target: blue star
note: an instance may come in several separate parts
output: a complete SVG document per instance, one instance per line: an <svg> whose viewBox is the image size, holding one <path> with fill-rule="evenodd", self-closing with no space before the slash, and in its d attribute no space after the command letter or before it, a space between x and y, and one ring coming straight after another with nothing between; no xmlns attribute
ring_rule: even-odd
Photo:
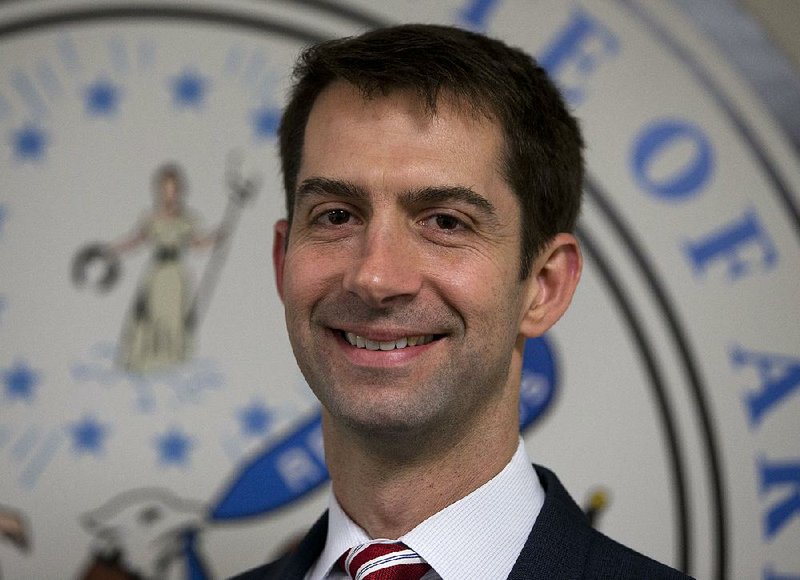
<svg viewBox="0 0 800 580"><path fill-rule="evenodd" d="M256 137L264 139L270 139L276 136L281 115L280 109L273 107L265 107L256 111L253 116L253 124Z"/></svg>
<svg viewBox="0 0 800 580"><path fill-rule="evenodd" d="M201 105L207 89L207 81L197 73L193 73L185 70L180 76L174 78L172 82L173 98L177 106L194 107Z"/></svg>
<svg viewBox="0 0 800 580"><path fill-rule="evenodd" d="M5 387L5 394L8 399L20 399L29 402L33 400L34 394L34 390L39 381L38 374L24 362L16 362L13 367L3 372L3 380Z"/></svg>
<svg viewBox="0 0 800 580"><path fill-rule="evenodd" d="M79 422L74 424L70 427L70 431L73 442L73 450L77 453L91 453L96 455L102 452L105 439L108 435L109 428L95 419L90 417L85 417Z"/></svg>
<svg viewBox="0 0 800 580"><path fill-rule="evenodd" d="M157 438L156 443L160 463L167 465L172 464L185 466L188 462L190 452L194 444L190 437L176 429L172 430Z"/></svg>
<svg viewBox="0 0 800 580"><path fill-rule="evenodd" d="M252 403L247 407L239 411L238 416L241 426L241 430L245 435L258 436L267 433L272 424L273 415L263 404L257 403Z"/></svg>
<svg viewBox="0 0 800 580"><path fill-rule="evenodd" d="M99 80L86 89L86 107L88 113L96 116L105 115L112 115L117 112L119 100L119 91L110 81Z"/></svg>
<svg viewBox="0 0 800 580"><path fill-rule="evenodd" d="M45 133L43 131L32 126L28 126L15 132L13 138L14 151L17 157L22 160L39 160L44 156L44 152L47 141Z"/></svg>

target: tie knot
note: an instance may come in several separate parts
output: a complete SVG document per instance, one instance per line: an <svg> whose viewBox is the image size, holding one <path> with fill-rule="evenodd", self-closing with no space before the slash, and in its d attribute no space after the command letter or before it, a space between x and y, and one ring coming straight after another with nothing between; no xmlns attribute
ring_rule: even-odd
<svg viewBox="0 0 800 580"><path fill-rule="evenodd" d="M343 554L338 561L341 568L354 580L418 580L430 569L430 565L425 562L421 557L403 543L390 540L375 540L350 549Z"/></svg>

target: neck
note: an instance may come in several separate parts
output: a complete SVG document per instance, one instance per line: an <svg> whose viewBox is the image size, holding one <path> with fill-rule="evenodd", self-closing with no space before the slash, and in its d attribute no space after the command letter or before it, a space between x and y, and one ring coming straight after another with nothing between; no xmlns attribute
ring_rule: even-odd
<svg viewBox="0 0 800 580"><path fill-rule="evenodd" d="M397 539L431 516L470 493L494 477L508 464L518 445L518 389L511 389L510 394L493 403L477 424L464 425L457 429L450 425L443 429L413 438L403 437L403 446L396 445L397 437L380 438L354 433L323 411L323 422L326 456L332 479L333 491L339 503L351 519L364 529L371 538Z"/></svg>

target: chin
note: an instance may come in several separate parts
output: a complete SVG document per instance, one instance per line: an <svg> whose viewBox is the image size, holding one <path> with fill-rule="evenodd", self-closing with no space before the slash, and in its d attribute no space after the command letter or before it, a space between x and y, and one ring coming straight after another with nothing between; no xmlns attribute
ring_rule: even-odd
<svg viewBox="0 0 800 580"><path fill-rule="evenodd" d="M345 425L349 431L358 435L365 441L371 444L379 445L384 448L400 445L405 451L419 452L418 447L410 443L417 441L421 446L432 440L441 427L442 421L436 418L429 407L426 413L369 413L364 416L351 414L335 418L339 423Z"/></svg>
<svg viewBox="0 0 800 580"><path fill-rule="evenodd" d="M390 435L407 435L424 428L432 419L431 409L428 407L428 413L423 413L417 408L410 409L399 404L385 401L379 402L373 405L367 404L363 401L358 401L352 405L348 405L346 401L339 400L331 405L325 405L333 422L355 432L378 436L383 434Z"/></svg>

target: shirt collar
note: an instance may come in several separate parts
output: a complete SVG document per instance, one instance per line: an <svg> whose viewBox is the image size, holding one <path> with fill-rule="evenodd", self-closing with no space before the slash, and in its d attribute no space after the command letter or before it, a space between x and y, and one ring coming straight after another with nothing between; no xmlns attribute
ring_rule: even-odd
<svg viewBox="0 0 800 580"><path fill-rule="evenodd" d="M323 580L334 566L339 557L350 548L367 542L371 539L364 530L350 519L338 503L332 491L329 495L328 508L328 530L324 549L306 577L307 580Z"/></svg>
<svg viewBox="0 0 800 580"><path fill-rule="evenodd" d="M508 576L522 549L544 501L544 492L529 459L521 437L516 452L501 472L473 492L430 517L399 539L425 559L444 580L471 578L504 578ZM329 518L327 538L324 550L307 577L311 580L319 580L325 577L345 550L370 540L366 532L351 520L331 493L329 501Z"/></svg>

